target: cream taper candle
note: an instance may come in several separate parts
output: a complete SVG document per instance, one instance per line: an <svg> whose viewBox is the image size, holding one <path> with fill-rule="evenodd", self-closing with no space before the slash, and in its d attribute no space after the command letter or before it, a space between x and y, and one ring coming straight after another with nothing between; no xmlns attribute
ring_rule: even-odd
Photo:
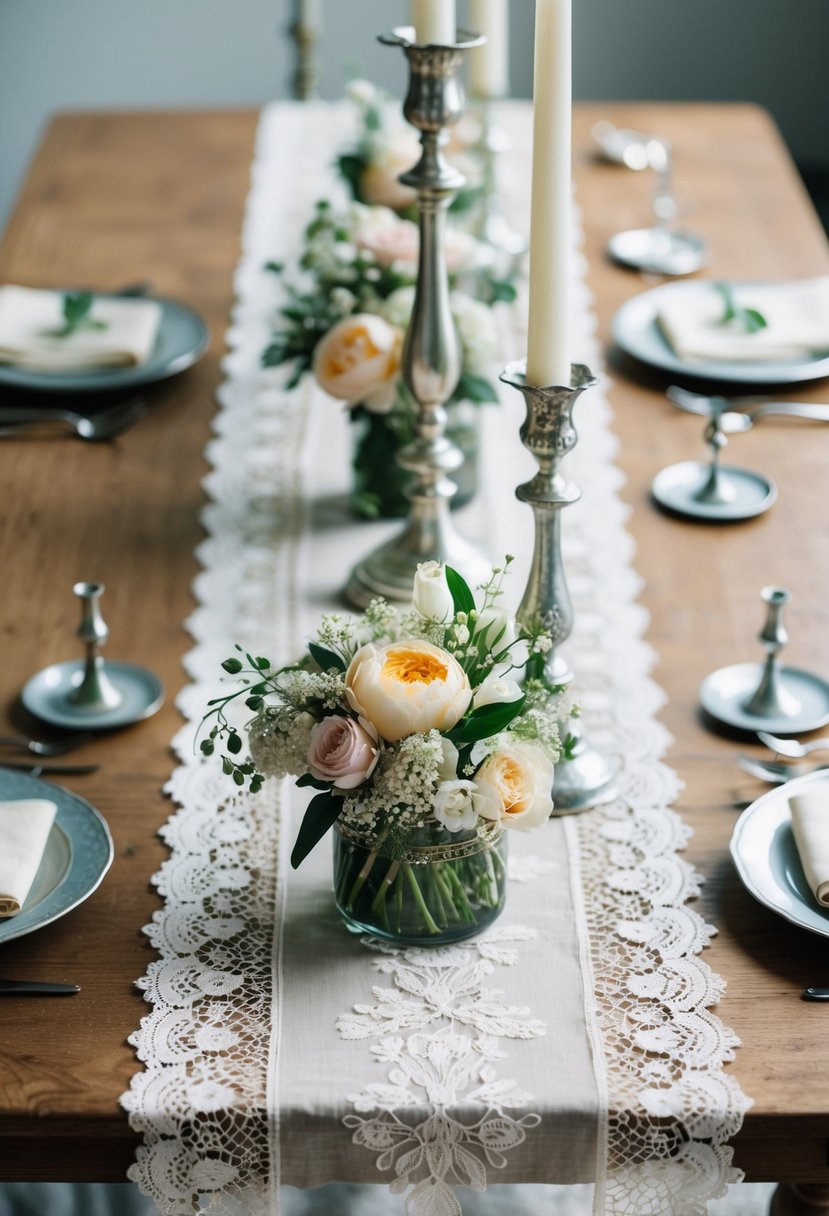
<svg viewBox="0 0 829 1216"><path fill-rule="evenodd" d="M534 386L570 385L569 290L571 190L571 0L536 0L533 142L529 287L529 320L526 380Z"/></svg>
<svg viewBox="0 0 829 1216"><path fill-rule="evenodd" d="M298 18L299 24L307 29L317 30L321 29L322 23L322 13L321 0L299 0Z"/></svg>
<svg viewBox="0 0 829 1216"><path fill-rule="evenodd" d="M509 41L508 0L469 0L469 27L472 32L485 35L487 40L484 45L469 52L469 91L480 98L497 98L506 96L509 91Z"/></svg>
<svg viewBox="0 0 829 1216"><path fill-rule="evenodd" d="M454 44L456 40L456 9L455 0L411 0L411 24L415 27L417 44L436 44L441 45Z"/></svg>

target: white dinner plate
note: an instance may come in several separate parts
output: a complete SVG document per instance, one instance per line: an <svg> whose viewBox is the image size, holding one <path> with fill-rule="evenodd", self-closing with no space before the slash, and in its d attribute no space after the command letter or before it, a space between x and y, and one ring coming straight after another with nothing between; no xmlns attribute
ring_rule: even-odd
<svg viewBox="0 0 829 1216"><path fill-rule="evenodd" d="M825 790L829 814L829 772L816 772L793 780L769 791L754 802L742 813L735 826L730 845L731 854L741 880L749 892L759 901L794 924L824 936L829 936L829 910L818 904L805 877L793 835L788 798L806 787L822 786Z"/></svg>
<svg viewBox="0 0 829 1216"><path fill-rule="evenodd" d="M668 294L711 293L711 280L700 279L691 281L667 283L634 296L619 308L613 320L612 337L620 349L647 364L684 377L693 376L716 381L752 384L778 384L803 382L829 376L829 357L817 355L795 361L757 362L714 360L686 360L677 355L663 334L657 322L658 309Z"/></svg>
<svg viewBox="0 0 829 1216"><path fill-rule="evenodd" d="M0 800L47 799L57 804L57 813L48 838L41 863L20 913L0 920L0 943L25 935L54 921L82 903L97 888L111 864L114 855L113 844L108 827L100 813L86 801L62 787L0 767Z"/></svg>
<svg viewBox="0 0 829 1216"><path fill-rule="evenodd" d="M149 296L161 306L159 329L153 350L145 361L134 366L91 370L45 372L25 369L11 364L0 364L0 385L41 392L69 393L128 390L173 376L192 366L207 349L209 335L205 322L197 313L174 300Z"/></svg>

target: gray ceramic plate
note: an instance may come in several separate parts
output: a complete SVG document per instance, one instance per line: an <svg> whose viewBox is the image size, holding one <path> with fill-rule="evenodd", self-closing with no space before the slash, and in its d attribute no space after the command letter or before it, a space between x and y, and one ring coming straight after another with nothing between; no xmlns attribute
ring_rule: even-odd
<svg viewBox="0 0 829 1216"><path fill-rule="evenodd" d="M691 293L711 290L711 280L700 279L695 281L665 284L634 296L619 308L614 318L612 332L613 339L623 351L650 365L681 376L694 376L717 381L750 384L778 384L803 382L829 376L829 357L815 356L801 361L771 362L688 361L677 356L663 335L657 323L657 312L667 293Z"/></svg>
<svg viewBox="0 0 829 1216"><path fill-rule="evenodd" d="M825 791L829 807L829 774L823 772L809 774L777 787L760 797L745 810L738 820L731 839L730 850L740 878L747 890L759 901L794 924L824 936L829 936L829 909L823 909L814 898L805 877L792 832L788 798L806 787L821 786Z"/></svg>
<svg viewBox="0 0 829 1216"><path fill-rule="evenodd" d="M200 315L173 300L155 297L162 311L156 344L149 358L138 366L94 371L50 373L22 369L9 364L0 364L0 385L36 391L66 393L125 390L167 378L183 371L198 360L208 346L208 330Z"/></svg>
<svg viewBox="0 0 829 1216"><path fill-rule="evenodd" d="M80 904L97 888L113 860L113 844L108 827L99 812L83 799L63 788L0 767L0 800L43 798L53 801L58 808L41 863L21 912L15 916L0 920L0 943L25 935L54 921Z"/></svg>

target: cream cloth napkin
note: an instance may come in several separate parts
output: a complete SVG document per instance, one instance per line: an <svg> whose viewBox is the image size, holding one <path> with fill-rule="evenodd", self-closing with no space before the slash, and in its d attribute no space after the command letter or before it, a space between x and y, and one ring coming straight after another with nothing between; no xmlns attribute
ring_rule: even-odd
<svg viewBox="0 0 829 1216"><path fill-rule="evenodd" d="M741 307L757 309L764 317L768 326L753 333L745 332L733 323L723 324L724 300L713 284L696 284L689 290L666 292L657 312L658 323L677 355L689 361L712 360L754 361L760 362L793 360L820 353L829 354L829 276L809 280L732 288L734 299Z"/></svg>
<svg viewBox="0 0 829 1216"><path fill-rule="evenodd" d="M56 804L43 798L0 802L0 917L7 917L19 913L35 878L57 810Z"/></svg>
<svg viewBox="0 0 829 1216"><path fill-rule="evenodd" d="M829 907L829 797L825 792L809 791L791 797L789 801L794 835L803 868L808 882L818 902L825 907Z"/></svg>
<svg viewBox="0 0 829 1216"><path fill-rule="evenodd" d="M81 327L65 337L55 336L63 324L63 293L3 284L0 288L0 361L31 370L56 372L137 365L147 360L153 349L161 318L161 305L153 300L104 297L95 297L89 314L91 319L105 323L104 328Z"/></svg>

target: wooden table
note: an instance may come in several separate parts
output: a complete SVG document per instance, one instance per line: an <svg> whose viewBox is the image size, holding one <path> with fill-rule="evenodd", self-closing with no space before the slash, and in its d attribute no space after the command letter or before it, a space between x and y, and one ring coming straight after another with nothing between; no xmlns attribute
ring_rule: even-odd
<svg viewBox="0 0 829 1216"><path fill-rule="evenodd" d="M103 581L112 656L150 664L167 683L168 704L149 722L88 744L76 759L100 761L101 771L69 783L102 810L114 833L117 860L102 887L85 905L47 929L3 946L2 975L80 982L83 992L68 1000L5 999L0 1007L0 1179L121 1180L137 1145L117 1102L138 1065L126 1040L145 1010L133 983L152 957L141 931L158 903L148 881L165 856L155 832L171 811L160 789L173 767L168 744L180 722L172 699L184 681L179 662L189 643L181 624L190 611L203 450L214 406L256 120L254 112L61 115L51 124L0 249L0 280L33 285L88 283L102 290L151 276L156 291L185 300L205 316L213 334L210 352L197 367L151 391L152 415L115 443L94 445L57 438L4 439L0 445L0 483L5 487L0 529L6 589L1 608L5 728L34 729L14 701L33 670L76 653L77 604L70 590L78 578ZM740 462L775 475L781 496L771 513L753 522L717 529L669 519L649 503L649 482L664 464L701 455L701 427L666 405L663 378L610 351L611 390L631 519L659 663L654 674L669 696L662 718L676 739L669 758L687 784L678 808L696 832L687 855L706 877L700 912L720 929L706 958L729 985L720 1014L743 1040L734 1068L754 1104L735 1143L735 1160L751 1180L805 1183L829 1212L829 1039L824 1008L798 1000L804 984L827 982L827 943L786 923L753 901L737 880L726 849L739 807L763 789L734 766L735 741L709 733L698 719L697 692L702 676L723 664L756 658L761 586L774 581L792 589L789 662L829 672L829 543L822 508L829 430L765 426L740 439ZM650 201L647 177L598 163L590 150L590 125L599 117L666 135L674 144L678 193L696 204L691 224L711 242L713 274L731 278L782 278L829 273L827 242L786 152L766 116L747 105L635 105L577 106L575 162L601 333L607 339L614 310L644 285L638 277L607 262L602 250L613 231L643 225ZM778 1211L815 1211L781 1188ZM789 394L803 400L825 400L825 382Z"/></svg>

